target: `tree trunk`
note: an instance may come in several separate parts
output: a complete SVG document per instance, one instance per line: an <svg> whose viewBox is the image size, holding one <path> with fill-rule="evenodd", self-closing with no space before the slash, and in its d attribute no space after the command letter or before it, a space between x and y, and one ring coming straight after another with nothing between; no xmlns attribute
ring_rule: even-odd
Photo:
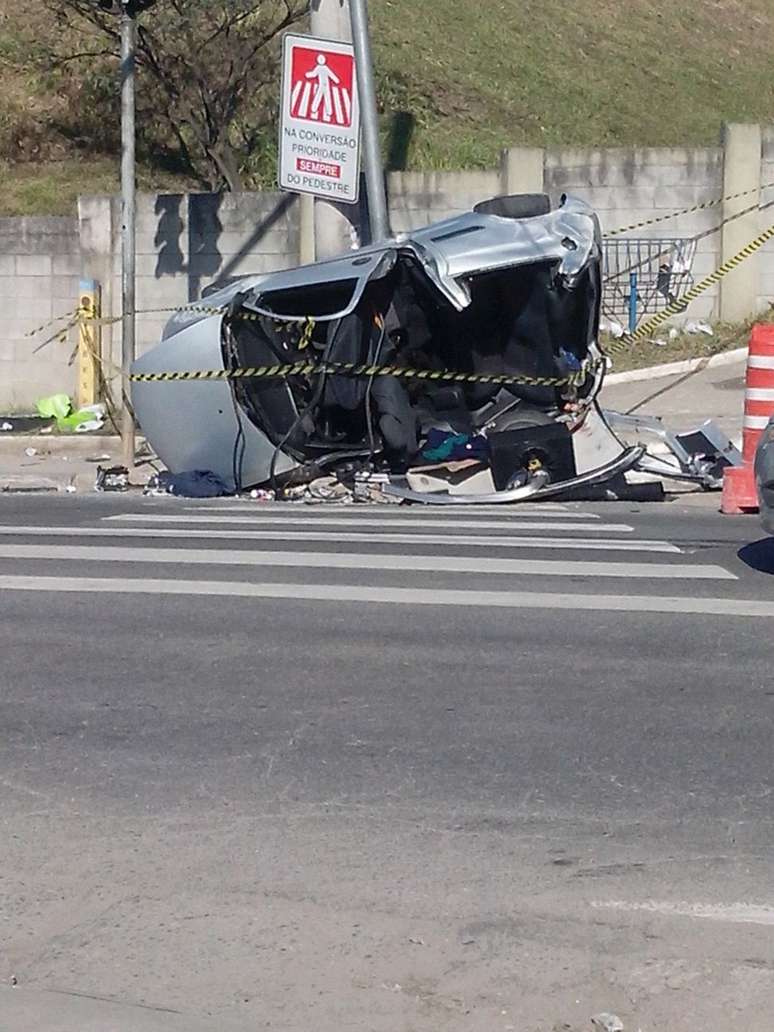
<svg viewBox="0 0 774 1032"><path fill-rule="evenodd" d="M242 192L244 188L239 168L238 160L231 146L227 141L207 148L207 155L217 169L229 192Z"/></svg>

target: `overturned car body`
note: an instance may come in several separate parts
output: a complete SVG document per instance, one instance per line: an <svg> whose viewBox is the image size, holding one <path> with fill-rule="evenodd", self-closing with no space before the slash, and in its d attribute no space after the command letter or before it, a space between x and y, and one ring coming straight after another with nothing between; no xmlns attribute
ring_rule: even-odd
<svg viewBox="0 0 774 1032"><path fill-rule="evenodd" d="M141 428L170 470L211 469L234 488L301 481L346 467L390 471L388 490L406 498L437 503L517 500L522 497L553 495L619 477L641 459L643 449L622 444L596 405L606 366L597 344L600 303L600 228L594 212L580 200L566 199L553 211L544 195L492 199L466 214L332 260L264 276L247 277L205 298L205 306L180 310L168 323L161 343L135 363L132 397ZM247 370L264 369L263 375L200 381L155 382L152 374L198 370ZM266 368L306 363L303 372L265 374ZM358 367L357 376L338 371Z"/></svg>

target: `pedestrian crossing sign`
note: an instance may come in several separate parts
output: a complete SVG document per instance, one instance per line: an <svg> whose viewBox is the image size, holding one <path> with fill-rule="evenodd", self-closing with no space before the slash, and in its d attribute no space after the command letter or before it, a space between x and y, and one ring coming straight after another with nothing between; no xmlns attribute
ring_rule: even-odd
<svg viewBox="0 0 774 1032"><path fill-rule="evenodd" d="M284 39L279 175L280 187L285 190L311 194L331 200L355 203L358 198L359 174L360 120L354 50L351 44L288 33Z"/></svg>

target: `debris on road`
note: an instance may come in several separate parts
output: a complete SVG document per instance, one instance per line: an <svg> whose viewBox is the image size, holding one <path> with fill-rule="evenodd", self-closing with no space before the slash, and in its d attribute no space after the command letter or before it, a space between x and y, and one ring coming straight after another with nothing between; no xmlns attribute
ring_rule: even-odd
<svg viewBox="0 0 774 1032"><path fill-rule="evenodd" d="M0 426L0 431L6 432L14 430L13 424L5 420Z"/></svg>
<svg viewBox="0 0 774 1032"><path fill-rule="evenodd" d="M105 468L98 465L95 486L95 490L99 492L123 492L128 491L130 486L129 479L129 472L126 466L117 466Z"/></svg>
<svg viewBox="0 0 774 1032"><path fill-rule="evenodd" d="M659 418L628 414L605 409L606 420L616 432L645 444L648 438L655 438L660 443L663 454L650 453L647 448L637 465L638 471L663 478L692 481L709 490L717 490L722 487L725 468L741 467L742 455L735 445L713 420L708 420L693 430L675 434L668 429Z"/></svg>

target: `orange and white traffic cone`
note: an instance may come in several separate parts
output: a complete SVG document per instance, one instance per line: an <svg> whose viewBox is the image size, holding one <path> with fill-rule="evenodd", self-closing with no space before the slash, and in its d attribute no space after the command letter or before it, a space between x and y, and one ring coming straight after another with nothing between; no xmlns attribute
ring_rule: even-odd
<svg viewBox="0 0 774 1032"><path fill-rule="evenodd" d="M735 514L757 510L758 506L753 467L756 448L760 437L774 411L774 325L759 325L753 327L750 340L747 366L743 432L743 466L729 467L724 471L721 511L727 514Z"/></svg>

